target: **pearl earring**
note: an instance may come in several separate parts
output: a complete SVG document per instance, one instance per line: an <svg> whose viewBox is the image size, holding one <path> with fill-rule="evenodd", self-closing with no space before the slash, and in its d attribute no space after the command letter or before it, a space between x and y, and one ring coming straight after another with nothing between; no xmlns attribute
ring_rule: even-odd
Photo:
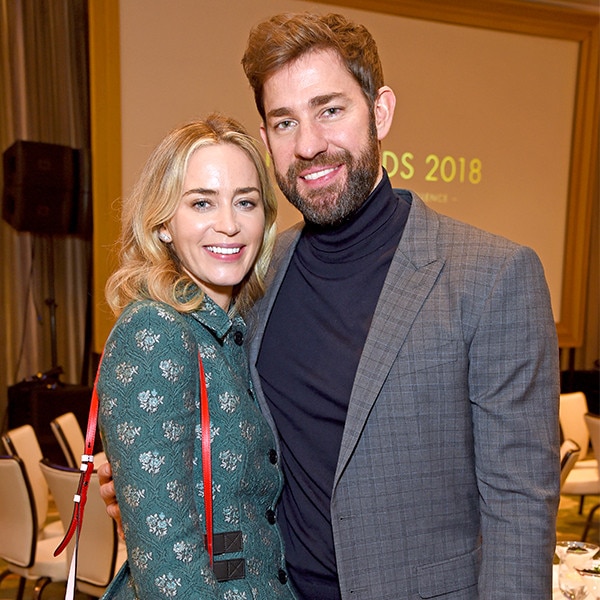
<svg viewBox="0 0 600 600"><path fill-rule="evenodd" d="M172 238L171 235L166 232L160 232L158 238L165 243L169 243L172 242Z"/></svg>

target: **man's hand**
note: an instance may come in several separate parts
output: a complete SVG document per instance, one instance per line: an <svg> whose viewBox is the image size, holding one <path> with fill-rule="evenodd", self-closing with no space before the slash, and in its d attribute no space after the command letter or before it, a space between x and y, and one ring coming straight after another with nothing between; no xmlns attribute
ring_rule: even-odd
<svg viewBox="0 0 600 600"><path fill-rule="evenodd" d="M121 520L120 509L116 497L113 479L112 478L112 471L110 463L107 462L100 465L97 470L99 478L100 488L100 494L104 502L105 502L107 514L116 522L118 535L121 539L125 539Z"/></svg>

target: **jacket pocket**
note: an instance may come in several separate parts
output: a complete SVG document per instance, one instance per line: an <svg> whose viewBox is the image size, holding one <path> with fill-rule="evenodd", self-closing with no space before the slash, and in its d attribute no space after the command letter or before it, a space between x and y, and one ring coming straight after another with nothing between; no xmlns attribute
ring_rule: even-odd
<svg viewBox="0 0 600 600"><path fill-rule="evenodd" d="M443 561L417 567L417 575L419 595L423 598L433 598L477 586L479 567L481 556L481 548L477 547L476 549L466 554ZM477 592L475 588L472 598L477 598ZM468 596L460 596L467 598Z"/></svg>

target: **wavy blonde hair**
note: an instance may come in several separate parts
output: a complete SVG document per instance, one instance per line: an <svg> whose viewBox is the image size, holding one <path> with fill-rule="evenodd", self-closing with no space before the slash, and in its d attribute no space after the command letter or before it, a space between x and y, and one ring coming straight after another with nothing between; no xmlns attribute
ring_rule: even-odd
<svg viewBox="0 0 600 600"><path fill-rule="evenodd" d="M199 308L205 296L201 293L189 294L197 286L182 268L180 262L171 245L160 241L158 235L161 228L169 222L178 208L183 192L182 188L190 156L199 148L219 144L233 144L245 152L257 170L265 216L265 228L261 246L254 264L242 282L234 287L232 311L243 315L264 292L264 279L275 241L277 205L276 198L262 154L257 143L236 120L217 114L211 114L206 119L190 122L171 131L150 155L130 196L124 200L122 207L122 227L119 241L119 266L107 281L105 292L107 302L117 317L132 300L153 299L169 304L180 312L190 312Z"/></svg>

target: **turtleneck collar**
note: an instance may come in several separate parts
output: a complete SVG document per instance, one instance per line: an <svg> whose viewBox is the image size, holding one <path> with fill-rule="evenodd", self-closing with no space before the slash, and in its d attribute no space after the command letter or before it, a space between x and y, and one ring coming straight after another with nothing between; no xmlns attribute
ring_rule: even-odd
<svg viewBox="0 0 600 600"><path fill-rule="evenodd" d="M326 228L307 222L303 230L300 244L316 258L325 262L337 262L347 260L355 260L372 252L382 246L386 238L382 230L393 221L393 217L398 209L398 201L394 194L388 175L384 169L382 178L360 208L349 220L338 226Z"/></svg>

